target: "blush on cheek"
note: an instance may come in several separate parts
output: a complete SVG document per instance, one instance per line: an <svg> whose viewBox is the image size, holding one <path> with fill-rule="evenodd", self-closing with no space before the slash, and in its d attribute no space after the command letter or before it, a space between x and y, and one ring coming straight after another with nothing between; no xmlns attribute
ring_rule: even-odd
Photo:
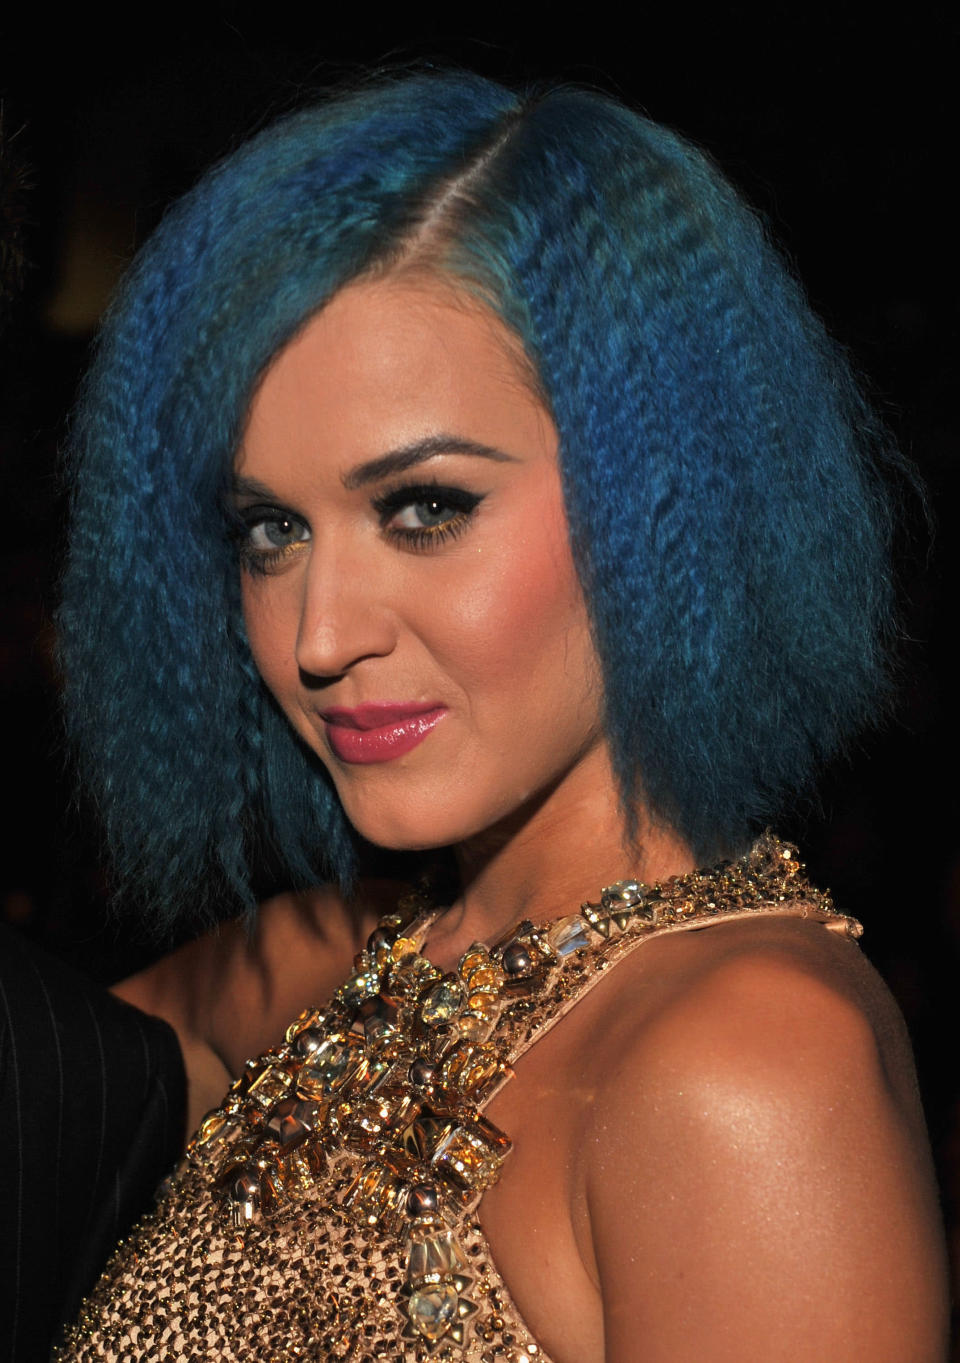
<svg viewBox="0 0 960 1363"><path fill-rule="evenodd" d="M494 564L488 560L486 571L461 590L436 647L465 664L480 682L514 677L519 685L539 674L566 671L565 663L572 631L589 640L589 628L579 582L567 547L565 523L556 534L549 524L535 537L529 536L516 552Z"/></svg>

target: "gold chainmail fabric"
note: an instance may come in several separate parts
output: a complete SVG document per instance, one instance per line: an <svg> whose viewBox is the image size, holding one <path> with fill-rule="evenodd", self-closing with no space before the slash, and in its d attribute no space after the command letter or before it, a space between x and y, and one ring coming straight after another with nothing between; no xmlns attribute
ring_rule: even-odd
<svg viewBox="0 0 960 1363"><path fill-rule="evenodd" d="M502 1363L547 1363L497 1272L475 1212L485 1189L497 1180L512 1142L483 1116L486 1104L512 1073L512 1064L571 1009L610 967L655 934L700 928L750 912L804 915L855 938L861 929L808 884L794 850L767 834L745 859L652 886L620 881L575 914L539 926L524 920L490 948L477 944L464 953L455 972L443 975L419 951L434 914L417 895L379 925L333 1001L294 1020L281 1043L247 1066L218 1109L204 1120L183 1161L161 1190L156 1208L118 1249L57 1356L61 1360L212 1359L252 1363L309 1360Z"/></svg>

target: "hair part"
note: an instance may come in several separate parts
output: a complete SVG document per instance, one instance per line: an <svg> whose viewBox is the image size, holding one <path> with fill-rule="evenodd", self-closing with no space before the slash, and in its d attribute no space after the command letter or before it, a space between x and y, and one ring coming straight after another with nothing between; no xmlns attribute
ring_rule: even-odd
<svg viewBox="0 0 960 1363"><path fill-rule="evenodd" d="M360 276L423 271L449 279L489 305L520 340L535 387L556 422L571 539L603 672L606 727L626 810L644 806L684 836L702 860L737 850L811 783L818 768L882 707L889 692L887 658L891 633L890 508L873 455L883 438L845 359L818 322L757 221L704 156L676 135L599 95L563 87L524 100L490 81L461 73L398 79L293 115L257 137L209 173L169 214L139 257L107 319L76 419L70 470L75 485L73 532L60 620L69 722L85 778L97 793L121 887L140 886L163 922L193 906L251 902L251 865L266 849L292 883L352 875L358 845L321 763L292 732L255 671L245 637L223 493L254 388L273 357L338 289Z"/></svg>

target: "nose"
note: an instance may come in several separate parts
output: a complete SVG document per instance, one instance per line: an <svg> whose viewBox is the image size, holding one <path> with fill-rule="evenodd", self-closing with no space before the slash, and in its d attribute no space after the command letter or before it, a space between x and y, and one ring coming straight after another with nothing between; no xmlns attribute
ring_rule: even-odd
<svg viewBox="0 0 960 1363"><path fill-rule="evenodd" d="M332 552L320 554L314 552L305 577L295 649L296 660L302 675L319 679L328 679L343 675L365 659L386 656L393 651L397 640L396 617L378 582L378 574L352 556Z"/></svg>

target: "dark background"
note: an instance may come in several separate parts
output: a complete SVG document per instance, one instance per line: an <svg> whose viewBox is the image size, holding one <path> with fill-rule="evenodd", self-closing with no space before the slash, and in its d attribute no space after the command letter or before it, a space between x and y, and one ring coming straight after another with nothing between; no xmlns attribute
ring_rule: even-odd
<svg viewBox="0 0 960 1363"><path fill-rule="evenodd" d="M705 146L768 220L833 332L852 352L889 424L922 471L936 524L932 538L916 505L907 505L900 561L905 603L904 681L898 718L824 778L820 807L782 831L799 839L815 876L866 923L865 948L895 990L913 1035L952 1237L960 1198L960 1080L956 1053L960 884L953 632L957 566L955 209L947 209L956 175L957 32L946 6L912 6L896 21L844 4L823 12L740 6L663 13L640 7L606 20L602 8L578 9L571 20L479 17L471 24L445 16L382 20L366 10L352 23L321 8L224 6L186 12L159 6L130 18L55 20L24 13L0 23L0 90L6 134L27 180L24 240L30 266L24 290L0 341L0 575L4 615L0 638L1 738L8 809L0 874L0 914L106 980L128 971L148 950L132 926L110 921L104 910L105 881L90 812L74 808L57 724L51 612L64 523L56 452L98 315L121 269L172 198L187 188L207 164L312 92L382 62L454 62L512 82L559 77L608 90Z"/></svg>

